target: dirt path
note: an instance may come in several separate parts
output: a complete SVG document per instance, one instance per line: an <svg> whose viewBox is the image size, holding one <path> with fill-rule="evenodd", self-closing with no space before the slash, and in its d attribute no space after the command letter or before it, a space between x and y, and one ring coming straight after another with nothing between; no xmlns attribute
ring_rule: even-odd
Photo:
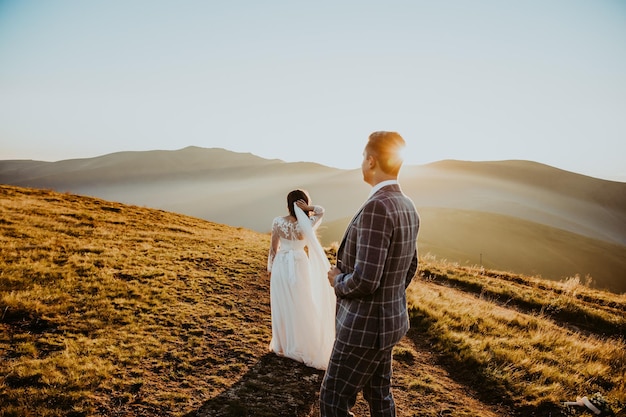
<svg viewBox="0 0 626 417"><path fill-rule="evenodd" d="M186 416L209 417L243 416L268 417L315 417L319 416L318 395L323 373L288 359L278 357L272 354L266 354L236 383L218 396L206 402L202 407ZM398 417L438 417L442 416L459 417L499 417L511 415L505 408L486 404L480 401L477 394L469 387L456 381L445 368L438 363L438 358L430 351L426 342L415 342L419 335L413 331L398 344L395 357L394 368L394 396L396 400ZM369 417L367 404L360 395L353 411L356 416Z"/></svg>
<svg viewBox="0 0 626 417"><path fill-rule="evenodd" d="M412 340L416 335L412 332L401 341L396 352L394 364L394 380L393 391L397 409L397 417L438 417L442 416L459 417L500 417L510 415L506 409L487 405L481 402L471 388L456 382L444 368L437 364L437 358L428 348L427 343L416 343ZM360 394L357 403L352 411L358 417L369 416L369 408ZM317 402L307 417L315 417L319 415Z"/></svg>

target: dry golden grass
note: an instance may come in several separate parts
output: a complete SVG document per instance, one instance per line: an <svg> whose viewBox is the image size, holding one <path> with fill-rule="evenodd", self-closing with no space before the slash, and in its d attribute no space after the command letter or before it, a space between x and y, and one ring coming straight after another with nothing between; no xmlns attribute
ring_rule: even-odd
<svg viewBox="0 0 626 417"><path fill-rule="evenodd" d="M267 238L256 233L169 213L46 191L2 187L0 205L0 327L1 415L114 415L114 411L153 415L190 408L219 393L263 352L269 340L268 283L264 273Z"/></svg>
<svg viewBox="0 0 626 417"><path fill-rule="evenodd" d="M267 353L270 333L269 284L265 272L269 236L172 213L50 191L0 186L0 416L314 416L321 372ZM600 391L618 408L625 402L624 297L591 289L573 279L560 284L507 273L459 267L425 257L421 262L420 275L410 287L409 296L413 328L395 351L394 389L400 416L493 416L560 415L559 402ZM365 410L361 398L356 410Z"/></svg>
<svg viewBox="0 0 626 417"><path fill-rule="evenodd" d="M464 294L455 289L429 282L423 282L418 285L411 286L409 295L413 324L427 334L434 344L436 351L465 371L475 373L467 376L481 386L482 391L501 399L522 414L531 415L539 410L546 414L557 412L559 403L573 397L599 392L610 397L617 403L626 401L626 385L624 378L626 367L626 346L623 339L605 337L595 334L572 331L567 326L539 314L527 314L471 294Z"/></svg>
<svg viewBox="0 0 626 417"><path fill-rule="evenodd" d="M572 329L589 331L596 334L610 336L626 335L626 294L618 295L608 292L593 290L577 276L558 282L501 271L486 270L479 267L467 267L439 262L429 255L422 256L421 274L429 280L459 288L479 296L504 303L508 306L561 321Z"/></svg>

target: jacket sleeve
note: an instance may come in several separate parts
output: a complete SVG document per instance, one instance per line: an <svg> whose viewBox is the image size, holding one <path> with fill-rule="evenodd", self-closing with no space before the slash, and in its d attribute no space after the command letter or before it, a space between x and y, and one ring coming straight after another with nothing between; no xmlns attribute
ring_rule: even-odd
<svg viewBox="0 0 626 417"><path fill-rule="evenodd" d="M338 275L335 280L335 295L342 298L354 298L366 296L374 293L380 285L393 230L393 226L382 203L375 200L365 206L356 224L356 258L352 272Z"/></svg>

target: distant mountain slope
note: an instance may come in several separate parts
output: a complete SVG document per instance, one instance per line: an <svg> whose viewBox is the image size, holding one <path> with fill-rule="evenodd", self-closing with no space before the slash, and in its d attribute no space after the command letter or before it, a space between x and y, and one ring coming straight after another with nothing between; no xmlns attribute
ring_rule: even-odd
<svg viewBox="0 0 626 417"><path fill-rule="evenodd" d="M418 241L420 255L432 255L439 259L464 265L482 267L496 270L509 271L557 280L563 280L578 275L583 282L588 275L592 278L594 286L620 293L626 292L626 280L624 276L626 269L626 248L622 245L591 238L564 230L504 215L477 211L427 207L420 209L422 224ZM340 240L350 218L325 223L321 232L323 244L327 245Z"/></svg>
<svg viewBox="0 0 626 417"><path fill-rule="evenodd" d="M121 202L171 210L238 226L248 227L261 231L268 229L271 217L284 210L284 200L287 192L294 188L327 184L326 178L334 177L343 171L308 162L288 163L278 160L269 160L245 153L237 153L224 150L189 147L175 151L120 152L93 158L46 162L26 160L0 161L0 183L5 184L57 190L104 198Z"/></svg>
<svg viewBox="0 0 626 417"><path fill-rule="evenodd" d="M506 215L562 229L596 239L626 245L626 183L608 181L580 175L529 161L470 162L461 161L444 161L418 167L409 167L402 173L405 192L413 196L419 207L440 207L473 210Z"/></svg>
<svg viewBox="0 0 626 417"><path fill-rule="evenodd" d="M582 275L591 274L598 285L625 291L626 277L615 269L615 265L626 271L626 183L596 179L528 161L469 162L448 160L421 166L405 166L401 173L402 188L415 202L422 214L423 230L429 230L427 247L436 255L453 261L478 263L482 252L485 260L494 260L494 267L521 272L531 272L553 279L563 279L576 271ZM320 231L326 244L341 238L342 230L367 196L369 188L363 181L359 170L339 170L312 163L287 163L224 150L189 147L176 151L122 152L94 158L50 162L28 161L0 161L0 183L51 189L98 197L109 200L173 211L217 222L268 232L273 218L286 212L286 193L295 188L307 189L315 202L327 208L324 224L333 225ZM534 242L544 242L543 261L533 264L537 269L519 268L525 261L522 254L539 248ZM584 264L572 257L550 260L549 253L582 253L582 241L599 243L585 245ZM516 248L521 257L513 261L511 248ZM465 217L460 213L475 213ZM598 266L592 267L595 258Z"/></svg>

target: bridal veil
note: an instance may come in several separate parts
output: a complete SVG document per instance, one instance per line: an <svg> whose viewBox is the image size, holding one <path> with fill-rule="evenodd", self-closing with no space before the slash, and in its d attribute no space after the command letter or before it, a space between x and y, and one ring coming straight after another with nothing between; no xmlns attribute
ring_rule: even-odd
<svg viewBox="0 0 626 417"><path fill-rule="evenodd" d="M316 235L313 227L309 218L298 206L294 204L297 219L305 240L308 251L310 270L311 293L320 325L320 352L324 357L329 358L332 351L335 338L335 323L336 297L333 289L330 285L327 278L327 274L330 268L330 263Z"/></svg>

